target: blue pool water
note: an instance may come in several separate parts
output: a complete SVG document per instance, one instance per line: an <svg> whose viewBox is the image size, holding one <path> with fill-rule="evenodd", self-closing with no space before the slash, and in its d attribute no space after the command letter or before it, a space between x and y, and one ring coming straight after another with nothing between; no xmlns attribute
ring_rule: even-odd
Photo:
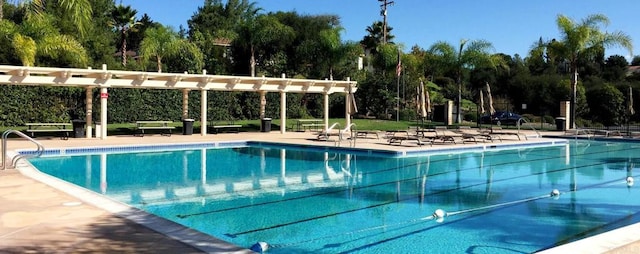
<svg viewBox="0 0 640 254"><path fill-rule="evenodd" d="M637 177L636 165L640 165L640 143L589 141L570 141L566 144L521 148L425 154L407 157L389 156L350 151L260 144L153 152L118 152L41 157L29 161L43 172L232 243L248 248L260 240L271 244L271 253L531 253L637 222L640 209L639 186L628 185L627 177ZM446 213L443 219L432 215L438 208ZM555 188L560 192L559 196L549 195Z"/></svg>

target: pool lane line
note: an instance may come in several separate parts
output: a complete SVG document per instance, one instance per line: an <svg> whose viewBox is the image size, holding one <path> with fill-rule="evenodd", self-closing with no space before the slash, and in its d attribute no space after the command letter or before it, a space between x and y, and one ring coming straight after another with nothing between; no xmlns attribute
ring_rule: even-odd
<svg viewBox="0 0 640 254"><path fill-rule="evenodd" d="M408 167L419 165L423 165L425 162L419 161L421 162L417 162L400 166L368 172L363 174L363 176L376 174L400 169L404 169ZM515 151L519 149L514 149L510 150L504 150L510 153L498 153L493 151L484 158L486 159L496 157L508 156L509 155L519 153ZM430 163L441 163L448 162L461 159L459 158L443 158L439 160L430 161ZM220 195L229 194L225 192L221 192L219 193L212 193L208 195L204 196L198 196L194 195L190 197L214 197ZM549 146L551 147L539 148L520 148L522 149L526 149L547 150L556 149L560 146ZM546 155L538 155L532 154L532 156L544 157L545 159L549 159L560 158L564 156L550 157ZM528 162L532 162L536 161L543 160L542 158L538 159L525 161L519 160L518 159L517 163ZM507 165L515 162L505 162L504 163L488 165L488 166L503 165ZM253 192L256 190L247 190L243 191L236 192L240 197L242 192ZM151 201L149 202L139 203L145 206L156 202ZM305 197L312 197L320 195L324 195L325 193L320 193L318 194L310 195ZM462 171L475 169L478 167L473 167L475 168L461 169ZM299 186L303 184L302 182L301 184L287 185L288 186ZM475 152L475 154L480 154L486 152ZM325 192L328 194L332 194L337 192ZM317 187L317 189L322 189L327 187ZM288 200L279 200L278 202L283 202ZM263 190L268 190L272 188L264 188ZM235 207L231 207L227 209L235 209ZM243 208L247 208L245 207L238 207L238 209ZM270 204L274 202L269 202L265 204ZM188 217L190 215L180 215ZM598 145L603 147L606 145ZM441 156L440 154L435 156ZM254 205L260 205L259 203ZM298 198L293 198L294 200Z"/></svg>
<svg viewBox="0 0 640 254"><path fill-rule="evenodd" d="M226 233L223 235L233 238L242 235L288 226L309 221L331 217L349 213L368 209L387 205L409 200L416 199L416 197L412 197L410 198L400 199L396 201L389 202L385 202L381 203L353 209L323 215L285 223L277 224L271 226L244 231L236 233ZM506 181L526 177L535 176L535 175L559 172L566 170L568 170L586 167L590 167L605 164L603 163L598 163L596 164L591 164L578 166L574 166L567 168L559 169L527 175L513 177L495 180L491 183ZM484 185L488 183L479 183L477 184L469 185L457 188L451 189L431 193L428 195L436 195L448 192ZM621 179L616 179L610 182L619 181Z"/></svg>
<svg viewBox="0 0 640 254"><path fill-rule="evenodd" d="M259 206L291 201L338 193L344 192L346 190L342 189L335 191L325 192L279 200L265 202L225 208L190 214L180 215L181 214L175 216L182 219L189 217L221 212L225 212L235 210ZM352 190L358 190L381 186L389 184L396 184L399 182L408 182L421 179L422 175L417 177L409 178L398 180L363 186L353 187ZM428 177L432 177L461 171L474 170L479 167L471 167L469 168L450 171L445 171L433 174L425 175ZM512 164L515 162L506 162L502 163L486 165L484 167L492 167ZM546 157L541 159L521 160L518 163L539 161L543 160L554 159ZM392 168L396 170L417 165L418 164L410 164ZM471 185L468 187L473 187L487 184L485 183ZM385 169L375 172L377 173L385 171L390 171L390 169ZM538 175L543 173L534 173L526 176ZM607 163L599 163L597 164L592 164L595 166ZM542 172L544 173L554 172L554 170ZM566 170L568 168L561 168L560 171ZM447 159L442 161L455 160L453 159ZM595 152L591 154L597 154L602 152ZM565 156L558 156L557 158L561 158ZM449 189L452 191L458 189ZM437 192L435 193L439 194L442 192ZM387 204L394 203L395 202L390 202ZM322 190L322 187L317 188ZM493 182L499 181L497 179ZM506 179L512 179L511 177ZM449 191L448 189L443 191Z"/></svg>
<svg viewBox="0 0 640 254"><path fill-rule="evenodd" d="M434 220L438 219L438 216L434 213L434 214L423 217L418 218L391 224L380 225L361 229L353 231L345 232L339 234L335 234L327 235L315 238L297 242L285 244L270 244L271 247L275 248L279 248L298 245L303 243L312 242L324 239L329 238L337 237L343 235L351 235L384 228L393 228L398 226L402 226L408 224L413 224L425 221ZM539 199L548 198L553 196L549 194L544 195L513 201L478 208L463 210L454 212L450 212L446 213L446 217L464 213L468 213L478 211L494 208L499 208L507 206L511 206L523 203L534 201Z"/></svg>
<svg viewBox="0 0 640 254"><path fill-rule="evenodd" d="M398 239L418 233L426 231L436 227L441 226L462 222L469 219L498 210L505 209L517 205L521 203L525 203L541 199L548 197L555 198L554 196L548 195L540 196L540 198L530 198L525 202L507 202L511 204L502 205L497 208L490 211L485 211L471 216L465 217L461 219L449 222L445 222L441 224L418 230L399 235L395 237L382 240L377 242L373 244L368 244L348 251L338 252L341 253L349 253L355 251L360 251L370 247L374 245L378 245L382 243L387 242ZM589 185L586 187L579 189L581 190L593 188L611 184L620 181L619 179L596 184ZM573 192L577 191L568 190L566 191L561 191L559 196ZM467 209L466 212L474 212L483 210L487 209ZM459 214L465 210L455 212L451 212L455 215ZM545 249L541 249L536 251L541 251ZM622 220L623 219L617 220L615 222ZM528 252L522 252L525 253L530 253ZM452 213L447 213L448 215ZM608 223L608 225L612 223Z"/></svg>

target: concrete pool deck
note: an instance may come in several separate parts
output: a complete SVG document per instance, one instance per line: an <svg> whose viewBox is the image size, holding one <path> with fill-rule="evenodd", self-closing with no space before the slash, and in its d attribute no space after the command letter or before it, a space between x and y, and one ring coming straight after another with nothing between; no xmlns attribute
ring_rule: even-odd
<svg viewBox="0 0 640 254"><path fill-rule="evenodd" d="M95 206L87 200L80 199L25 175L15 169L8 169L0 172L0 253L74 253L79 252L102 253L202 253L203 251L141 225L123 216ZM92 139L71 139L67 140L41 138L37 139L47 148L155 144L226 141L239 140L268 141L287 143L335 146L334 142L314 141L316 136L308 132L304 133L294 132L283 134L272 132L267 133L211 134L204 137L196 134L191 136L175 135L169 137L153 135L143 137L121 136L111 136L104 140ZM551 253L640 253L640 225L632 225L627 227L545 251ZM439 149L454 147L471 146L476 144L439 144L419 146L414 142L408 141L400 145L388 145L385 139L357 139L356 148L404 151ZM34 144L23 140L8 140L8 150L25 149L34 149ZM525 143L538 142L548 140L543 138L535 138L519 141L513 137L506 136L502 143ZM216 252L248 253L247 250L237 248L223 249L229 246L220 245ZM546 135L562 135L562 133L542 133ZM343 142L341 146L348 146L348 142Z"/></svg>

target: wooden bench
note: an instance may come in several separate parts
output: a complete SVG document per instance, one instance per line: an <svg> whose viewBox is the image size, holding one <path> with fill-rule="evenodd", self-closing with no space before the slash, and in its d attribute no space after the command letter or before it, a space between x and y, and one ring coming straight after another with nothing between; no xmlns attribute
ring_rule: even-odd
<svg viewBox="0 0 640 254"><path fill-rule="evenodd" d="M306 131L307 129L312 130L312 129L317 130L318 130L322 127L324 127L323 120L321 119L300 119L296 120L296 130L299 131Z"/></svg>
<svg viewBox="0 0 640 254"><path fill-rule="evenodd" d="M161 135L171 136L172 132L172 130L176 128L175 127L169 125L174 122L172 121L136 121L136 128L134 132L134 136L138 136L143 137L145 133L145 130L159 130Z"/></svg>
<svg viewBox="0 0 640 254"><path fill-rule="evenodd" d="M226 131L225 130L232 132L239 133L240 129L243 125L235 124L231 121L226 124L222 124L214 122L212 122L211 121L209 129L210 127L215 135L216 134Z"/></svg>
<svg viewBox="0 0 640 254"><path fill-rule="evenodd" d="M60 138L63 140L68 140L70 132L73 132L72 123L26 123L27 128L26 132L30 134L31 137L35 137L35 133L61 133L62 135Z"/></svg>

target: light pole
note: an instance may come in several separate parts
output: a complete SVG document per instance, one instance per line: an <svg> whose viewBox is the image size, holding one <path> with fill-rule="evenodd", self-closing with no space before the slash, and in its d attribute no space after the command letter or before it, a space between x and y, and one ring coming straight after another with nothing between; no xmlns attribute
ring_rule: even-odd
<svg viewBox="0 0 640 254"><path fill-rule="evenodd" d="M383 17L383 44L386 44L387 40L386 41L387 33L387 20L386 22L387 14L387 6L389 5L393 5L394 3L394 1L382 0L377 0L382 3L381 4L382 11L381 9L381 14Z"/></svg>

